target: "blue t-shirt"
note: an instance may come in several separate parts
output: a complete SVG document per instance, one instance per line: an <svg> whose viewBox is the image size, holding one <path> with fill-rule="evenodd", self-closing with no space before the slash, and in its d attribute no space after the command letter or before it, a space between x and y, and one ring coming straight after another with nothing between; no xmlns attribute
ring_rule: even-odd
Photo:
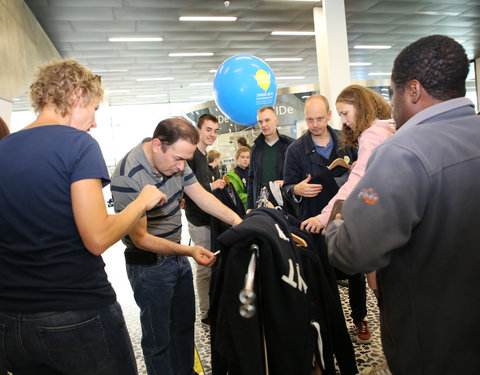
<svg viewBox="0 0 480 375"><path fill-rule="evenodd" d="M105 186L109 181L108 172L98 143L86 132L62 125L50 125L19 131L3 139L0 144L0 311L28 313L102 308L114 302L116 297L106 275L102 258L89 252L83 244L74 220L71 198L71 183L84 179L101 179Z"/></svg>
<svg viewBox="0 0 480 375"><path fill-rule="evenodd" d="M312 139L316 152L326 159L328 160L333 149L333 140L331 136L330 139L327 145L325 146L320 146L315 143Z"/></svg>

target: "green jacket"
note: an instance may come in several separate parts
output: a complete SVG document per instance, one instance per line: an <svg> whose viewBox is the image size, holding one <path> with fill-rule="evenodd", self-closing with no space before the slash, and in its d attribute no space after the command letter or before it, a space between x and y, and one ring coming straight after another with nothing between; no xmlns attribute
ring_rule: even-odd
<svg viewBox="0 0 480 375"><path fill-rule="evenodd" d="M247 192L245 192L244 186L240 178L237 174L234 169L233 169L226 173L229 181L234 187L236 191L243 203L246 210L247 200Z"/></svg>

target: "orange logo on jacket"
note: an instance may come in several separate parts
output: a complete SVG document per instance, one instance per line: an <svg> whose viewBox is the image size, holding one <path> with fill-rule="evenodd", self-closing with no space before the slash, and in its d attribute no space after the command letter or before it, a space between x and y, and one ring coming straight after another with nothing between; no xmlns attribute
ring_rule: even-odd
<svg viewBox="0 0 480 375"><path fill-rule="evenodd" d="M357 197L364 200L366 203L370 204L375 205L378 200L378 195L374 190L373 188L368 188L363 189L359 192Z"/></svg>

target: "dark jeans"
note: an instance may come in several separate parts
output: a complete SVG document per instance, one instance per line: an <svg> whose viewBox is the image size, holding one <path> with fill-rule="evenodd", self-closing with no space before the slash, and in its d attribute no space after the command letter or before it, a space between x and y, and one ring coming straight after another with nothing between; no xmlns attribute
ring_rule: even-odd
<svg viewBox="0 0 480 375"><path fill-rule="evenodd" d="M193 375L194 355L194 336L195 304L192 273L188 259L183 256L170 256L158 255L158 263L150 265L137 265L127 264L127 273L134 293L135 299L140 309L140 316L142 328L142 347L148 375Z"/></svg>
<svg viewBox="0 0 480 375"><path fill-rule="evenodd" d="M127 375L137 374L137 368L134 354L120 305L116 303L103 309L60 312L51 312L28 314L20 313L0 312L0 360L6 364L7 369L17 375L108 375L112 374Z"/></svg>
<svg viewBox="0 0 480 375"><path fill-rule="evenodd" d="M336 270L336 275L338 280L348 279L349 283L349 299L351 310L351 317L354 323L360 322L365 318L367 314L366 301L366 279L364 274L348 275Z"/></svg>

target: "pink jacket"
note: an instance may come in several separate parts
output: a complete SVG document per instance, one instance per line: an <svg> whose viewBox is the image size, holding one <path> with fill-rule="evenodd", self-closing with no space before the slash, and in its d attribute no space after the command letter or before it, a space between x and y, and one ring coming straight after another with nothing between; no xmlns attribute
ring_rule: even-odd
<svg viewBox="0 0 480 375"><path fill-rule="evenodd" d="M358 158L355 166L350 172L347 182L342 186L334 197L330 200L328 204L317 217L322 224L326 226L333 207L334 202L339 199L346 199L359 181L364 175L368 160L374 148L390 137L395 133L395 123L391 120L380 120L376 119L373 124L360 135L358 139L359 148L358 153Z"/></svg>

